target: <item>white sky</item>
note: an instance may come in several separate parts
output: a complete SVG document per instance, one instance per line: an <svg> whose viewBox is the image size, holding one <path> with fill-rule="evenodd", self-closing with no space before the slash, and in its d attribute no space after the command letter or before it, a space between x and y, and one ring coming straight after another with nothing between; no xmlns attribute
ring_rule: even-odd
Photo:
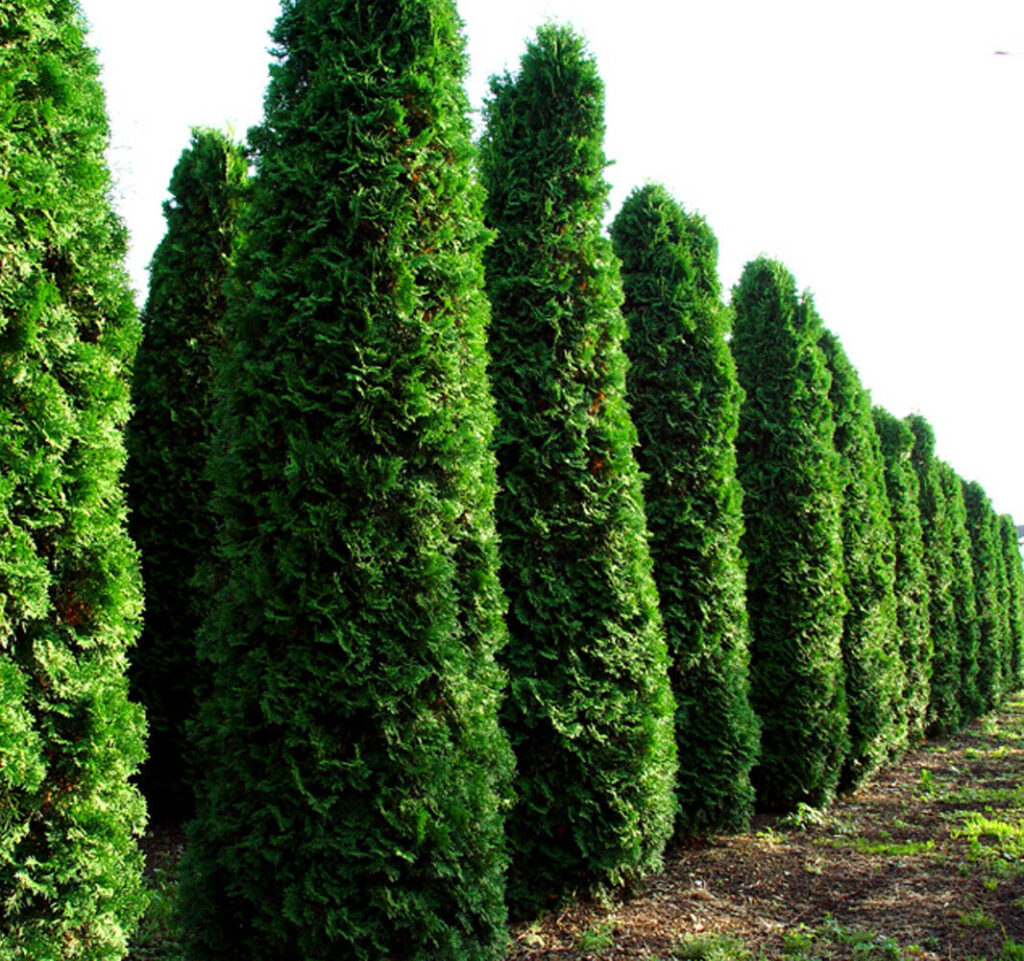
<svg viewBox="0 0 1024 961"><path fill-rule="evenodd" d="M721 274L726 291L737 281L744 263L762 252L782 260L815 298L824 321L840 338L875 400L899 415L919 410L935 427L938 451L964 478L980 480L996 504L1024 524L1024 435L1021 418L1024 288L1024 4L1017 0L616 0L460 0L471 56L470 99L479 106L490 74L517 66L526 39L548 18L571 23L587 37L606 84L612 215L632 188L648 179L662 181L687 208L702 211L720 240ZM136 288L144 293L146 265L164 229L161 207L171 172L193 125L232 126L240 134L260 119L269 58L267 34L278 12L278 0L81 0L100 54L113 130L111 160L132 242L129 265ZM1020 51L1022 56L994 56L996 50Z"/></svg>

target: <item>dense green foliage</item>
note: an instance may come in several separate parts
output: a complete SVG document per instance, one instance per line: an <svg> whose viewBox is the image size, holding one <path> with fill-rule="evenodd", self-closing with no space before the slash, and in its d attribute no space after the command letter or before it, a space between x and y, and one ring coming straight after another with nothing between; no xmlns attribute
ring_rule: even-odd
<svg viewBox="0 0 1024 961"><path fill-rule="evenodd" d="M128 372L138 337L137 317L123 267L125 234L110 205L110 179L103 157L108 139L107 117L94 54L86 45L80 11L75 0L15 0L0 5L0 527L0 894L0 958L26 961L120 959L142 906L141 857L133 836L142 830L145 816L142 798L129 780L144 757L142 710L128 702L125 652L137 633L141 604L137 556L127 536L124 498L119 480L124 461L122 430L128 415Z"/></svg>
<svg viewBox="0 0 1024 961"><path fill-rule="evenodd" d="M919 481L911 460L915 437L907 424L876 406L872 411L884 461L885 482L894 539L896 616L904 674L902 701L908 741L912 745L919 743L925 735L930 687L932 651L929 611L930 597L923 557L923 537L919 506Z"/></svg>
<svg viewBox="0 0 1024 961"><path fill-rule="evenodd" d="M824 330L819 340L832 380L829 394L835 428L834 443L838 459L842 501L843 589L849 604L843 620L842 648L849 727L850 747L841 778L841 788L854 789L904 746L906 735L906 714L902 702L904 678L896 620L894 539L884 478L884 463L871 412L870 398L836 336Z"/></svg>
<svg viewBox="0 0 1024 961"><path fill-rule="evenodd" d="M963 493L966 510L966 522L971 544L971 560L974 580L979 634L977 659L978 665L977 685L979 699L984 710L989 710L996 706L1004 693L1003 662L1005 643L1005 621L999 608L998 575L1001 553L1001 543L994 526L994 513L988 496L977 481L963 482Z"/></svg>
<svg viewBox="0 0 1024 961"><path fill-rule="evenodd" d="M1001 523L990 502L989 507L989 520L994 551L993 555L996 580L996 614L998 621L997 627L1000 647L1001 681L1001 691L1004 696L1015 690L1014 665L1014 645L1011 621L1009 576L1002 547Z"/></svg>
<svg viewBox="0 0 1024 961"><path fill-rule="evenodd" d="M1011 690L1018 690L1024 680L1024 573L1016 526L1011 516L1005 514L998 517L1000 544L1007 581L1007 604L1008 632Z"/></svg>
<svg viewBox="0 0 1024 961"><path fill-rule="evenodd" d="M938 462L934 453L934 433L929 423L921 415L911 415L905 419L914 435L912 459L919 481L919 501L923 534L924 564L928 577L930 602L929 613L932 637L932 664L927 729L929 733L942 734L957 730L960 719L959 691L961 670L954 601L952 560L953 538Z"/></svg>
<svg viewBox="0 0 1024 961"><path fill-rule="evenodd" d="M212 365L223 341L224 283L247 172L243 149L218 131L196 130L175 168L164 208L168 228L151 261L149 294L143 314L143 338L135 362L132 387L133 413L125 440L129 457L126 475L130 510L130 530L140 551L146 602L142 635L132 659L130 675L133 691L146 708L149 725L149 757L139 779L153 816L182 818L191 811L192 793L185 775L186 740L184 724L194 711L198 678L193 642L203 611L203 598L192 590L192 579L216 532L210 504L211 487L204 475L209 449L212 409Z"/></svg>
<svg viewBox="0 0 1024 961"><path fill-rule="evenodd" d="M747 265L733 296L736 318L732 347L745 400L741 408L737 447L738 475L743 488L746 529L742 542L748 562L748 607L751 630L752 703L762 722L762 758L752 774L760 805L770 809L790 809L800 802L821 806L833 797L848 747L841 641L844 610L840 497L829 391L830 379L818 341L822 327L809 299L798 300L793 278L781 264L762 258Z"/></svg>
<svg viewBox="0 0 1024 961"><path fill-rule="evenodd" d="M629 326L627 396L639 439L637 458L641 469L655 575L670 655L670 673L676 704L676 737L679 764L677 832L683 836L744 828L753 810L753 794L748 774L758 754L758 727L749 702L748 633L745 600L745 570L738 543L742 532L741 494L735 474L735 443L740 397L735 367L726 339L730 318L722 303L717 270L717 241L703 218L685 212L662 187L652 185L636 189L625 202L610 231L622 267L624 311Z"/></svg>
<svg viewBox="0 0 1024 961"><path fill-rule="evenodd" d="M512 757L496 723L503 681L494 656L504 637L494 521L493 411L485 371L487 306L483 290L481 193L474 183L460 22L450 0L297 0L287 3L273 33L279 48L265 103L265 122L251 133L257 169L231 280L227 327L232 341L219 374L212 461L220 533L213 573L221 579L197 643L210 689L199 710L197 749L203 770L183 873L184 907L194 958L249 960L346 958L355 961L493 958L505 937L503 822Z"/></svg>
<svg viewBox="0 0 1024 961"><path fill-rule="evenodd" d="M951 466L943 461L938 461L939 475L946 501L951 537L951 550L952 596L956 625L957 646L959 653L959 684L960 726L983 713L978 690L978 653L979 631L971 553L971 542L966 525L966 511L961 480Z"/></svg>
<svg viewBox="0 0 1024 961"><path fill-rule="evenodd" d="M510 894L515 912L530 912L565 891L623 883L656 868L673 825L675 750L666 649L649 555L639 473L633 451L637 438L624 401L626 364L618 262L600 228L608 190L603 174L603 85L581 39L568 28L547 26L527 48L518 75L493 78L480 156L488 222L498 236L484 257L493 312L491 350L499 423L496 439L500 486L497 514L502 546L502 579L509 597L508 696L502 715L517 757L517 802L508 824L512 861Z"/></svg>

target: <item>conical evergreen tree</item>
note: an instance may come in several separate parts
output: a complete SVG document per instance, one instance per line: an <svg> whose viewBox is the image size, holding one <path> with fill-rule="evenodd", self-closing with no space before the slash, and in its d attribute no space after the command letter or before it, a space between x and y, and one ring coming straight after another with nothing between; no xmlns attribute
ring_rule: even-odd
<svg viewBox="0 0 1024 961"><path fill-rule="evenodd" d="M140 855L135 838L144 826L144 804L129 780L143 757L143 712L127 700L126 651L137 633L141 604L137 556L126 532L126 513L120 475L124 461L122 430L128 415L128 372L138 337L137 317L123 266L125 233L110 204L110 178L103 157L108 140L106 109L93 50L87 47L79 4L73 0L13 0L0 5L0 526L0 901L0 957L20 961L121 958L143 904Z"/></svg>
<svg viewBox="0 0 1024 961"><path fill-rule="evenodd" d="M908 425L883 409L874 407L873 414L885 465L885 480L895 547L895 590L897 622L900 635L900 651L904 669L904 685L902 698L909 744L916 745L924 738L927 725L927 709L929 700L932 653L929 611L930 597L924 561L923 537L919 505L919 483L911 458L915 437Z"/></svg>
<svg viewBox="0 0 1024 961"><path fill-rule="evenodd" d="M498 237L484 258L492 307L492 355L499 424L496 440L501 490L497 505L504 583L510 600L508 665L510 692L502 715L517 758L517 803L508 822L513 861L509 893L516 913L529 913L564 892L622 883L656 869L673 826L675 753L666 648L649 554L639 472L633 453L637 437L624 400L626 364L618 262L600 228L608 190L603 174L603 87L582 39L567 27L546 26L528 47L518 75L493 78L481 158L488 220Z"/></svg>
<svg viewBox="0 0 1024 961"><path fill-rule="evenodd" d="M1001 682L1001 694L1003 698L1014 690L1014 648L1011 619L1011 603L1009 577L1002 548L1001 526L999 517L989 501L989 521L994 551L994 567L996 575L996 609L1000 642Z"/></svg>
<svg viewBox="0 0 1024 961"><path fill-rule="evenodd" d="M639 437L637 459L645 477L644 490L655 575L671 660L670 674L676 702L676 739L679 759L677 832L684 836L745 828L753 809L753 793L748 776L758 752L758 726L749 702L748 633L745 600L745 570L738 543L742 532L741 492L735 474L735 443L740 397L733 360L726 339L731 318L721 301L716 238L702 217L684 212L664 188L650 184L631 193L610 230L622 267L624 310L629 328L627 396Z"/></svg>
<svg viewBox="0 0 1024 961"><path fill-rule="evenodd" d="M1007 578L1008 594L1008 614L1012 691L1018 690L1024 680L1024 573L1016 526L1011 516L1004 514L999 517L1000 546L1002 551Z"/></svg>
<svg viewBox="0 0 1024 961"><path fill-rule="evenodd" d="M761 761L752 773L760 805L771 810L791 809L799 802L822 806L833 798L849 745L841 647L842 621L844 613L840 496L829 391L830 378L819 347L820 322L809 300L798 301L794 279L781 264L762 258L747 264L733 297L736 319L732 347L745 400L741 408L737 447L738 475L744 491L745 534L742 542L748 562L748 606L751 628L752 703L763 724Z"/></svg>
<svg viewBox="0 0 1024 961"><path fill-rule="evenodd" d="M844 618L842 643L850 745L840 784L843 789L855 789L885 761L899 752L906 740L903 704L904 669L900 656L896 617L894 539L889 517L882 456L871 413L870 398L835 334L825 329L819 340L831 377L830 397L835 428L834 443L838 458L842 499L843 587L849 606Z"/></svg>
<svg viewBox="0 0 1024 961"><path fill-rule="evenodd" d="M190 585L198 563L214 538L216 523L210 505L211 489L205 475L212 411L212 365L223 341L224 284L248 167L243 149L220 131L196 130L177 164L170 185L171 198L164 207L168 231L153 255L149 295L143 315L143 338L135 362L132 390L134 410L126 438L129 458L126 474L132 534L141 553L146 602L143 631L130 668L133 689L146 708L149 725L149 756L139 779L153 816L182 819L191 812L192 792L185 775L186 738L183 726L196 707L194 691L199 680L193 643L204 605Z"/></svg>
<svg viewBox="0 0 1024 961"><path fill-rule="evenodd" d="M921 415L911 415L905 419L914 435L912 461L918 476L925 566L928 575L930 603L929 614L932 637L932 662L927 729L929 733L944 734L956 730L960 721L960 665L956 616L953 598L952 533L937 460L934 453L934 433L929 423Z"/></svg>
<svg viewBox="0 0 1024 961"><path fill-rule="evenodd" d="M1004 635L999 609L997 555L1001 550L993 529L991 503L978 481L962 482L967 526L971 544L971 558L975 589L979 632L978 651L978 691L983 710L988 711L998 705L1003 693L1003 671Z"/></svg>
<svg viewBox="0 0 1024 961"><path fill-rule="evenodd" d="M980 715L982 708L978 691L978 651L979 635L971 554L971 544L966 525L966 511L961 480L951 466L943 461L938 461L939 475L946 501L951 537L951 549L952 595L956 624L957 645L959 653L959 682L960 726Z"/></svg>
<svg viewBox="0 0 1024 961"><path fill-rule="evenodd" d="M460 24L452 0L295 0L286 4L274 32L278 53L266 99L266 121L251 133L257 171L231 280L227 326L232 342L219 377L212 464L221 529L214 572L223 578L198 639L211 690L200 708L197 749L203 769L182 880L192 956L206 961L346 958L355 961L494 958L505 940L503 810L512 757L496 723L502 684L494 655L504 636L493 512L492 409L485 368L482 195L474 182Z"/></svg>

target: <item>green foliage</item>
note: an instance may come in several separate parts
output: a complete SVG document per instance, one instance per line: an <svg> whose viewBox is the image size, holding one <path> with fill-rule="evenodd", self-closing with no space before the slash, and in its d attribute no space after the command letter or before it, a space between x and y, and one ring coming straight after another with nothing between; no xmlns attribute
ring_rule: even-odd
<svg viewBox="0 0 1024 961"><path fill-rule="evenodd" d="M717 241L702 217L686 213L663 188L649 185L629 196L611 228L612 238L623 267L624 311L629 325L627 395L639 439L637 458L642 472L652 555L671 661L670 674L676 702L676 736L679 763L677 833L686 836L721 830L743 830L752 812L754 794L748 777L758 751L758 726L749 703L748 646L744 566L739 547L742 525L741 493L735 474L735 442L740 396L734 364L726 339L730 317L722 304L717 271Z"/></svg>
<svg viewBox="0 0 1024 961"><path fill-rule="evenodd" d="M830 390L842 500L843 588L849 604L843 622L842 647L849 726L850 747L841 778L841 788L853 790L905 745L906 725L902 696L905 681L896 619L894 538L884 480L884 463L872 416L869 396L834 333L823 331L819 341L832 377Z"/></svg>
<svg viewBox="0 0 1024 961"><path fill-rule="evenodd" d="M908 425L881 408L875 407L872 411L884 461L885 483L894 538L896 615L900 639L900 653L904 668L904 684L902 700L909 743L916 744L923 739L927 725L927 708L929 700L932 652L929 611L930 597L923 553L923 537L919 503L919 482L911 458L915 438Z"/></svg>
<svg viewBox="0 0 1024 961"><path fill-rule="evenodd" d="M475 184L460 24L452 0L297 0L286 5L273 34L279 47L265 103L266 121L251 133L257 168L232 274L226 327L232 341L218 376L212 462L219 533L210 611L199 634L198 650L209 684L196 727L201 778L181 877L193 958L254 960L309 959L481 961L499 955L505 936L503 823L512 756L496 722L503 681L495 656L505 637L494 522L493 408L485 372L487 306L483 289L481 192Z"/></svg>
<svg viewBox="0 0 1024 961"><path fill-rule="evenodd" d="M748 606L752 637L751 655L752 703L762 722L762 759L752 773L760 804L771 810L791 810L801 801L818 808L827 804L834 794L849 745L840 641L844 611L840 496L829 391L830 379L818 343L821 325L809 299L798 300L794 280L781 264L762 258L748 264L733 295L736 318L732 347L745 400L741 408L737 448L738 474L744 493L745 534L742 543L748 562Z"/></svg>
<svg viewBox="0 0 1024 961"><path fill-rule="evenodd" d="M905 419L914 435L914 445L911 456L919 481L919 501L923 534L924 564L928 575L930 604L929 613L932 637L932 665L927 728L930 733L943 734L955 731L960 725L960 683L961 669L953 591L953 535L938 463L934 453L934 433L929 423L919 415L911 415Z"/></svg>
<svg viewBox="0 0 1024 961"><path fill-rule="evenodd" d="M493 312L491 349L499 422L496 440L501 490L497 505L505 585L510 602L507 664L510 688L503 715L517 758L517 802L509 821L511 905L525 914L574 889L620 885L657 868L673 824L675 753L666 648L653 579L637 464L633 454L637 436L624 402L626 361L618 263L600 227L608 190L603 174L603 86L582 40L568 28L548 26L529 44L518 75L493 78L481 158L489 224L498 236L484 257Z"/></svg>
<svg viewBox="0 0 1024 961"><path fill-rule="evenodd" d="M1004 692L1003 666L1006 626L1000 607L998 568L1001 564L1001 540L995 527L995 517L990 500L979 483L972 481L963 485L967 525L971 546L971 560L975 586L979 635L978 658L978 692L983 709L987 711L996 706Z"/></svg>
<svg viewBox="0 0 1024 961"><path fill-rule="evenodd" d="M956 623L956 632L959 655L959 689L960 723L965 724L982 713L982 705L978 690L978 658L979 630L971 554L971 543L967 528L966 510L961 480L950 465L938 460L939 475L946 501L951 537L952 596Z"/></svg>
<svg viewBox="0 0 1024 961"><path fill-rule="evenodd" d="M1009 515L1004 514L999 517L1000 544L1007 581L1007 606L1010 677L1011 690L1018 690L1024 680L1024 572L1015 523Z"/></svg>
<svg viewBox="0 0 1024 961"><path fill-rule="evenodd" d="M156 250L150 268L150 292L143 315L143 338L135 362L132 387L134 411L125 440L129 457L126 473L132 534L140 550L146 600L143 631L130 668L133 691L146 708L149 725L149 757L139 779L153 815L181 819L192 811L192 793L185 775L186 739L184 725L195 709L194 691L199 681L194 650L194 636L201 620L202 602L190 585L198 562L215 536L215 522L209 503L212 490L204 475L209 449L212 409L212 365L223 344L224 284L247 171L244 151L223 134L212 130L195 130L175 169L170 185L171 200L163 205L168 231Z"/></svg>
<svg viewBox="0 0 1024 961"><path fill-rule="evenodd" d="M135 837L144 828L144 804L129 780L143 757L144 716L127 698L126 651L137 632L141 606L137 556L126 532L124 496L118 482L124 461L122 430L128 415L128 372L138 339L138 321L123 267L125 233L110 204L110 177L103 158L108 139L107 117L94 54L86 45L80 9L74 0L17 0L0 5L0 527L0 881L0 958L21 961L120 959L142 908L141 859Z"/></svg>

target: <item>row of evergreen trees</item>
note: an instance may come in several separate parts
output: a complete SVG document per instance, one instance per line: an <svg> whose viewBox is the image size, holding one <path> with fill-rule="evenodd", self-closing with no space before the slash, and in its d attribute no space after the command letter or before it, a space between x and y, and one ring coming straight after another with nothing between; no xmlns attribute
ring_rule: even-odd
<svg viewBox="0 0 1024 961"><path fill-rule="evenodd" d="M250 154L221 133L196 131L172 178L167 235L154 256L128 436L131 531L141 551L148 613L130 676L150 715L150 756L141 783L157 816L191 815L182 898L195 958L494 958L501 949L507 908L526 916L572 891L625 885L656 869L668 839L743 828L753 809L827 803L926 734L956 730L1021 682L1024 582L1013 524L934 455L929 425L874 409L854 369L784 267L765 258L748 265L727 309L722 302L713 233L657 185L634 191L604 238L603 86L581 39L568 28L542 27L516 74L494 79L479 152L470 143L461 30L452 0L290 0L274 31L279 54ZM138 331L120 264L124 235L109 211L103 101L74 0L20 0L0 17L0 77L13 105L0 119L0 341L3 351L0 506L9 532L0 548L0 958L118 958L139 911L141 799L128 782L142 755L142 717L126 698L125 652L139 628L138 572L119 484L129 371Z"/></svg>

